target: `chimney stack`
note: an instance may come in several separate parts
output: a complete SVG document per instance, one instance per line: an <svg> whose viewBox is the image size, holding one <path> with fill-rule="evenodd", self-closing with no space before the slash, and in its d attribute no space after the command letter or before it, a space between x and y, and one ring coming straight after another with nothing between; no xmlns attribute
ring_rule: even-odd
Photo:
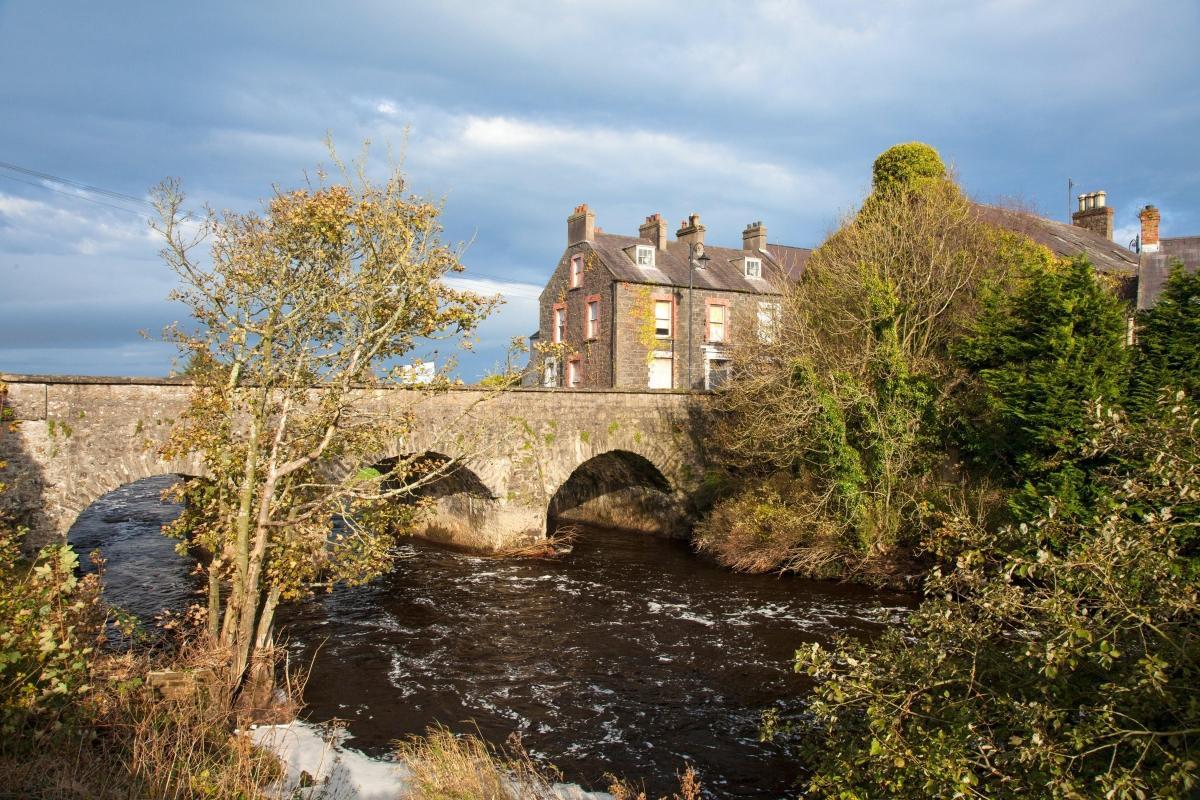
<svg viewBox="0 0 1200 800"><path fill-rule="evenodd" d="M661 214L657 213L647 216L645 222L639 228L639 236L652 242L657 250L665 251L668 240L668 227Z"/></svg>
<svg viewBox="0 0 1200 800"><path fill-rule="evenodd" d="M743 242L743 250L754 252L766 249L767 241L767 229L760 220L747 225L742 234Z"/></svg>
<svg viewBox="0 0 1200 800"><path fill-rule="evenodd" d="M1113 211L1111 207L1107 206L1105 190L1078 195L1079 209L1071 215L1073 225L1084 228L1100 235L1111 241L1113 236Z"/></svg>
<svg viewBox="0 0 1200 800"><path fill-rule="evenodd" d="M682 222L680 227L675 234L677 241L690 247L693 243L704 244L705 227L700 222L700 216L696 213L691 213L686 221Z"/></svg>
<svg viewBox="0 0 1200 800"><path fill-rule="evenodd" d="M1160 248L1159 234L1160 212L1153 204L1145 206L1139 213L1139 218L1141 223L1140 242L1140 251L1147 253L1159 252Z"/></svg>
<svg viewBox="0 0 1200 800"><path fill-rule="evenodd" d="M574 212L567 219L567 242L568 246L582 242L593 242L595 238L595 216L586 203L575 206Z"/></svg>

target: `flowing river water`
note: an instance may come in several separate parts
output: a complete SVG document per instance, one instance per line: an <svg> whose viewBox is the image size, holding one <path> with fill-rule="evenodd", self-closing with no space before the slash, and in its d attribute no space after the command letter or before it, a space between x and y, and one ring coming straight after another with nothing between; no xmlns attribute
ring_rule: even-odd
<svg viewBox="0 0 1200 800"><path fill-rule="evenodd" d="M868 636L899 620L910 605L910 596L833 583L734 574L694 555L686 544L640 534L584 528L571 554L552 560L499 560L460 553L415 540L401 547L394 571L368 586L336 590L280 611L280 627L295 660L311 667L304 714L311 720L345 719L353 746L373 755L386 756L394 741L438 723L458 732L477 732L498 745L516 731L531 754L560 768L568 781L603 789L607 773L642 781L653 797L670 790L686 763L694 766L710 797L778 797L786 795L798 769L779 743L760 743L758 729L764 709L798 710L807 681L790 670L795 649L842 634ZM197 601L200 582L157 529L180 510L158 499L170 477L135 482L102 498L81 515L68 538L82 553L98 547L108 560L104 587L109 600L149 621L158 611Z"/></svg>

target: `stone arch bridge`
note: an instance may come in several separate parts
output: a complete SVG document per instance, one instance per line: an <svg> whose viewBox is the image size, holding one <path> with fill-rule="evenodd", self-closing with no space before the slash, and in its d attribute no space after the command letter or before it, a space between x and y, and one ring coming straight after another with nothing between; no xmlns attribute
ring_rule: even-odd
<svg viewBox="0 0 1200 800"><path fill-rule="evenodd" d="M697 419L703 396L655 391L521 389L495 393L467 388L433 392L414 389L364 390L360 404L405 405L416 422L407 440L394 442L372 467L414 454L460 461L453 474L434 485L435 507L418 534L471 548L494 551L543 539L550 516L673 535L687 530L690 498L701 479L703 463ZM28 544L33 548L64 537L80 512L108 492L139 479L165 474L204 475L198 458L165 462L157 452L176 417L184 410L190 388L186 381L171 379L0 375L7 387L3 427L0 433L0 480L10 486L2 499L30 529Z"/></svg>

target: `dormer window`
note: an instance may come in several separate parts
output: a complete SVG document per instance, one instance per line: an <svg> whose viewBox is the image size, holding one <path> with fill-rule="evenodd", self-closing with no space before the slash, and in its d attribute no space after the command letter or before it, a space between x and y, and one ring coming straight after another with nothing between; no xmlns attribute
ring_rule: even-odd
<svg viewBox="0 0 1200 800"><path fill-rule="evenodd" d="M654 247L638 245L635 252L635 259L638 266L643 267L655 267L654 251Z"/></svg>
<svg viewBox="0 0 1200 800"><path fill-rule="evenodd" d="M745 276L748 278L761 278L762 267L762 263L761 259L755 258L746 258L744 265Z"/></svg>

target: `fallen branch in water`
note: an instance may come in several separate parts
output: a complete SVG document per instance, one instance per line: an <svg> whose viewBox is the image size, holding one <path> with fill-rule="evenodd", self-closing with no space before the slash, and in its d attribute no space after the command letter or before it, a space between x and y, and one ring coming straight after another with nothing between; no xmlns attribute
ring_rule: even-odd
<svg viewBox="0 0 1200 800"><path fill-rule="evenodd" d="M555 558L571 552L574 542L579 535L581 530L580 526L573 524L560 525L544 539L530 544L505 548L494 553L494 557L501 558Z"/></svg>

